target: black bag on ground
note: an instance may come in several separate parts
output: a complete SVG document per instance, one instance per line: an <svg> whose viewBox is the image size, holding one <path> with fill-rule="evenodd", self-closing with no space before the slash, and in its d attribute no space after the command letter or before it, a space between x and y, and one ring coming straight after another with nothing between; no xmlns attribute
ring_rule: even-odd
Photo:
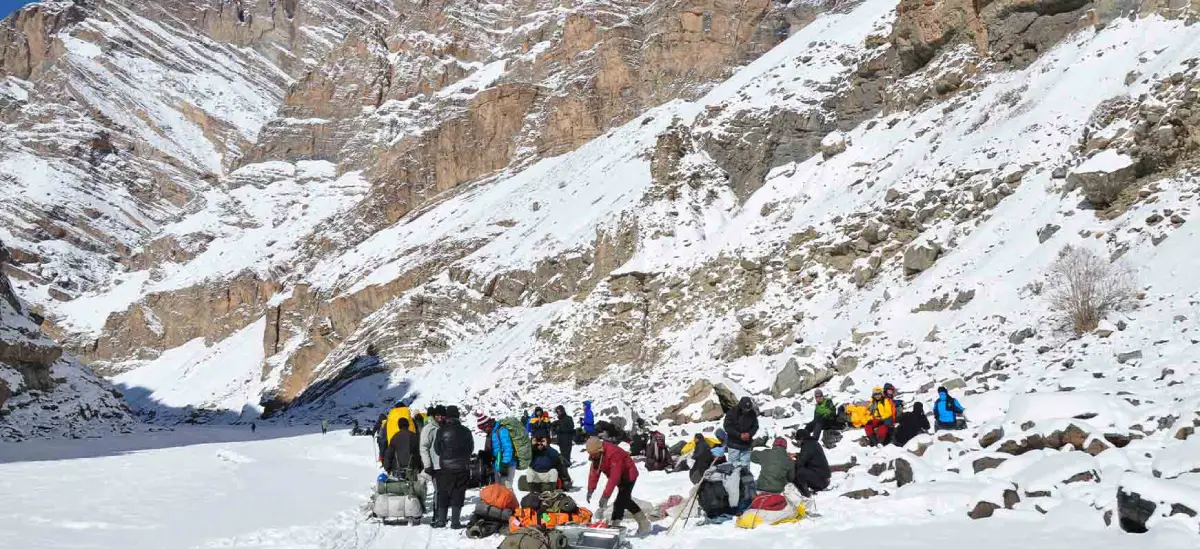
<svg viewBox="0 0 1200 549"><path fill-rule="evenodd" d="M466 534L469 539L478 539L492 536L499 533L508 527L507 521L503 522L476 517L467 525Z"/></svg>
<svg viewBox="0 0 1200 549"><path fill-rule="evenodd" d="M474 511L474 517L480 519L508 522L512 515L512 510L498 508L481 501L477 502Z"/></svg>
<svg viewBox="0 0 1200 549"><path fill-rule="evenodd" d="M698 487L699 492L697 496L697 502L707 518L715 518L729 513L730 509L729 505L728 494L722 482L706 480L700 483Z"/></svg>

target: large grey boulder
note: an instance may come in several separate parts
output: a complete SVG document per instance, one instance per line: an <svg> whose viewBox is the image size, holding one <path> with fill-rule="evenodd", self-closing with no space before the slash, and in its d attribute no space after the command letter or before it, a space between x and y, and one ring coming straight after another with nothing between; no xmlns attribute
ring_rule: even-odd
<svg viewBox="0 0 1200 549"><path fill-rule="evenodd" d="M835 373L833 369L806 362L802 363L793 357L789 359L785 366L776 376L771 388L772 396L778 398L802 394L828 381Z"/></svg>
<svg viewBox="0 0 1200 549"><path fill-rule="evenodd" d="M1098 208L1106 208L1114 203L1123 191L1137 179L1138 165L1132 158L1112 150L1105 150L1095 155L1079 166L1068 175L1068 189L1080 188L1089 203Z"/></svg>
<svg viewBox="0 0 1200 549"><path fill-rule="evenodd" d="M927 242L909 246L904 253L903 264L906 275L914 275L924 271L931 267L940 256L943 250L939 244L932 242Z"/></svg>

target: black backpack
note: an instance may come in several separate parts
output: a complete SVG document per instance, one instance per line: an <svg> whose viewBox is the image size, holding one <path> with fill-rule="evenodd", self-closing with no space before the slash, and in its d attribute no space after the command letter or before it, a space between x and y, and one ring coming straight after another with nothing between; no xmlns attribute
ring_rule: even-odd
<svg viewBox="0 0 1200 549"><path fill-rule="evenodd" d="M716 518L729 513L730 509L727 491L722 483L718 481L714 481L704 480L699 484L698 489L697 502L707 518Z"/></svg>
<svg viewBox="0 0 1200 549"><path fill-rule="evenodd" d="M665 436L660 431L653 431L650 435L648 443L645 449L646 463L647 470L654 471L668 469L671 467L671 458L670 453L665 441Z"/></svg>

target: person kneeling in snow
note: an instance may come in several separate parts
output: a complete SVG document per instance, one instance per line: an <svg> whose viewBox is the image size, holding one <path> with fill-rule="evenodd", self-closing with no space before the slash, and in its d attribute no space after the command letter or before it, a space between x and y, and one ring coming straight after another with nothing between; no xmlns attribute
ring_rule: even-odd
<svg viewBox="0 0 1200 549"><path fill-rule="evenodd" d="M761 492L782 493L787 485L794 481L795 464L786 451L787 443L784 438L775 438L772 449L752 451L751 456L751 461L762 466L756 482L757 489Z"/></svg>
<svg viewBox="0 0 1200 549"><path fill-rule="evenodd" d="M891 430L896 424L896 410L894 402L885 396L882 388L876 387L872 393L872 401L868 407L871 418L864 427L871 446L887 443Z"/></svg>
<svg viewBox="0 0 1200 549"><path fill-rule="evenodd" d="M530 465L531 472L528 481L537 484L541 484L541 479L546 479L551 482L560 484L562 490L569 490L572 485L567 464L559 452L550 446L550 432L548 428L543 426L535 426L532 438L532 457Z"/></svg>
<svg viewBox="0 0 1200 549"><path fill-rule="evenodd" d="M827 489L830 485L831 471L823 449L817 440L806 431L802 429L798 432L800 451L796 458L793 476L793 481L796 487L804 497L811 497L813 492Z"/></svg>
<svg viewBox="0 0 1200 549"><path fill-rule="evenodd" d="M965 428L965 421L959 417L965 410L961 405L958 400L950 396L946 387L939 387L938 391L939 395L934 405L935 427L940 430L956 430Z"/></svg>
<svg viewBox="0 0 1200 549"><path fill-rule="evenodd" d="M922 403L918 402L913 405L913 410L901 414L899 425L895 429L894 443L898 446L904 446L917 435L927 433L930 428L930 424L925 414Z"/></svg>
<svg viewBox="0 0 1200 549"><path fill-rule="evenodd" d="M591 461L586 501L590 503L602 472L609 479L599 503L599 508L595 516L601 517L615 488L617 493L613 506L611 524L617 527L624 516L626 510L631 511L638 525L637 535L642 536L650 534L651 526L645 512L632 500L632 490L638 478L638 471L629 454L615 444L602 441L597 437L590 437L584 445Z"/></svg>

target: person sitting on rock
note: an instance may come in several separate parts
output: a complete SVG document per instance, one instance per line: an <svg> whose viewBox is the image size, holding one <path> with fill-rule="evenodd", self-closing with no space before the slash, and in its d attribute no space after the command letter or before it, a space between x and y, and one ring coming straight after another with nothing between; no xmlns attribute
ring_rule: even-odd
<svg viewBox="0 0 1200 549"><path fill-rule="evenodd" d="M826 429L833 428L837 421L837 407L832 398L825 396L822 390L818 389L814 392L814 397L815 407L812 421L806 424L805 428L815 440L820 441L824 430Z"/></svg>
<svg viewBox="0 0 1200 549"><path fill-rule="evenodd" d="M787 443L785 439L780 437L775 439L771 448L766 450L756 450L751 453L751 461L762 466L755 484L759 492L782 493L787 485L794 481L795 463L786 451Z"/></svg>
<svg viewBox="0 0 1200 549"><path fill-rule="evenodd" d="M965 420L959 416L965 411L957 399L950 396L946 387L939 387L938 392L938 398L935 402L933 411L935 419L935 427L939 430L956 430L965 428Z"/></svg>
<svg viewBox="0 0 1200 549"><path fill-rule="evenodd" d="M872 392L872 399L868 407L870 419L864 427L870 445L875 446L888 443L892 429L895 425L897 417L894 402L884 396L883 388L875 387Z"/></svg>
<svg viewBox="0 0 1200 549"><path fill-rule="evenodd" d="M793 483L804 497L812 497L813 492L827 489L830 484L832 472L823 449L816 439L810 436L808 432L802 429L798 431L800 438L800 451L796 458L793 476Z"/></svg>
<svg viewBox="0 0 1200 549"><path fill-rule="evenodd" d="M922 403L916 402L911 411L901 414L899 425L895 429L894 443L898 446L903 446L919 434L927 433L931 428L928 419L925 414Z"/></svg>

